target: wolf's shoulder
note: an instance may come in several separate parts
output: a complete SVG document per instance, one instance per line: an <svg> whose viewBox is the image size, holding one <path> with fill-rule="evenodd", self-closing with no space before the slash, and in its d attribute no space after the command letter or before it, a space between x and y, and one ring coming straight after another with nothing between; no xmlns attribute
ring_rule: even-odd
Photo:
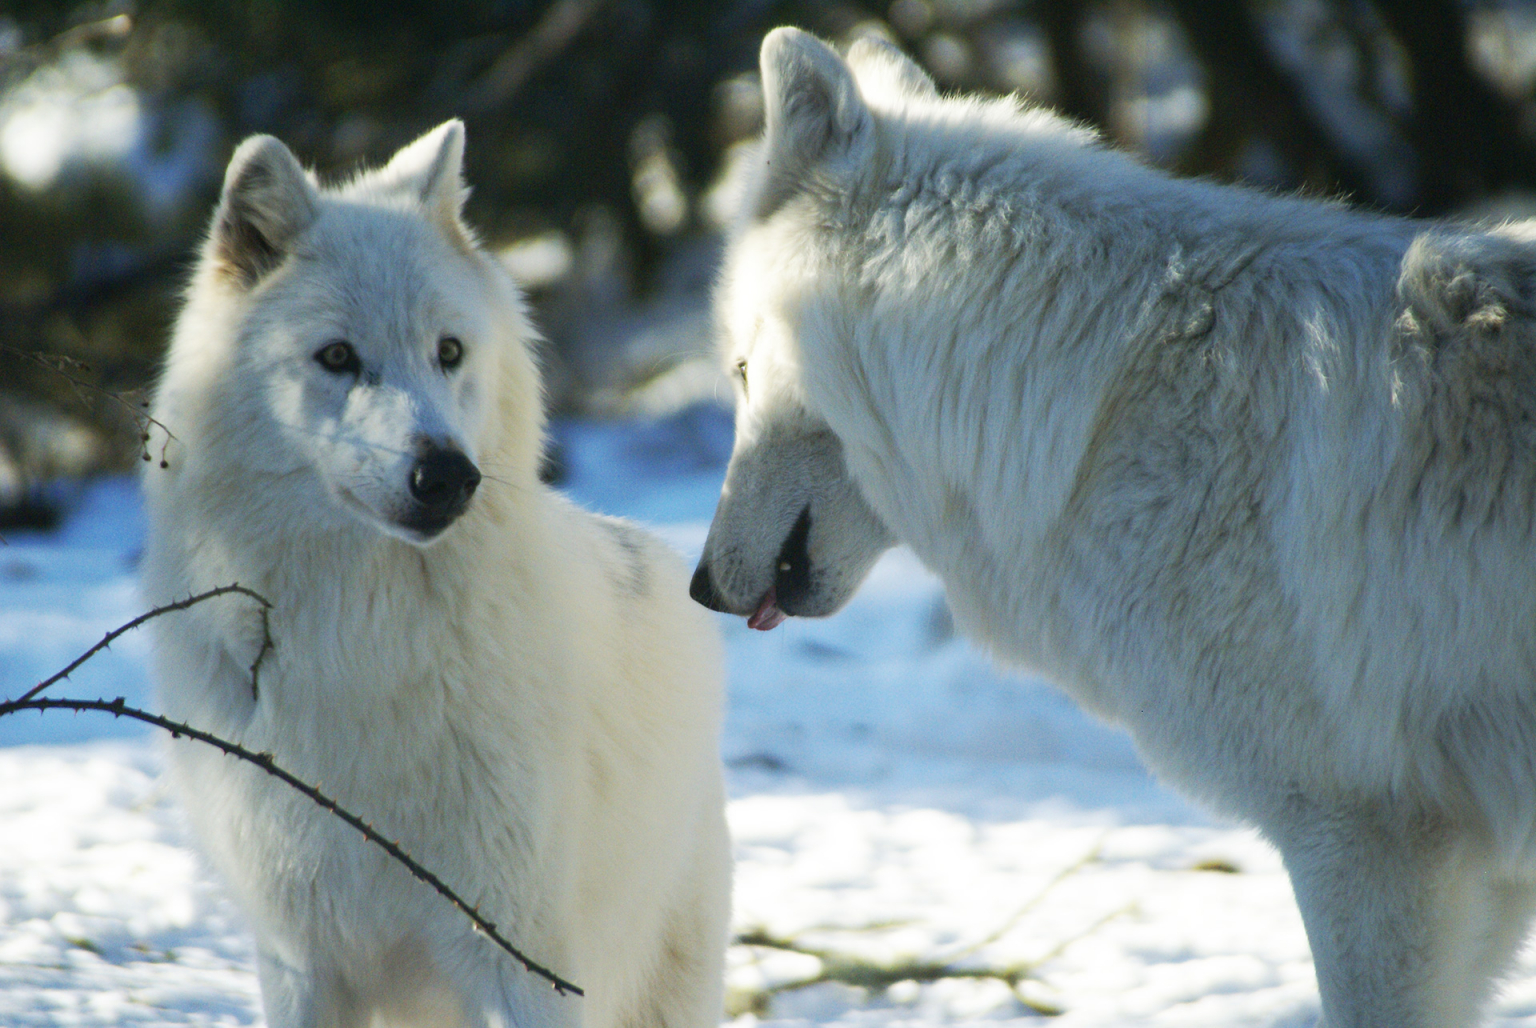
<svg viewBox="0 0 1536 1028"><path fill-rule="evenodd" d="M653 531L629 519L590 511L566 499L563 521L573 540L579 539L582 550L610 587L613 597L620 603L644 602L674 593L687 598L687 576L682 557Z"/></svg>
<svg viewBox="0 0 1536 1028"><path fill-rule="evenodd" d="M665 575L669 564L677 564L677 560L655 536L637 524L622 518L594 514L591 521L605 539L604 565L610 579L620 593L631 596L644 596L656 587L658 574Z"/></svg>

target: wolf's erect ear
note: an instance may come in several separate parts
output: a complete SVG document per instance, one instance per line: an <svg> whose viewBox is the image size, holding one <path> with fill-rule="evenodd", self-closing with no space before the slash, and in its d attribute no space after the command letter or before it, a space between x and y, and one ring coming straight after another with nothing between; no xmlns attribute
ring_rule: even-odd
<svg viewBox="0 0 1536 1028"><path fill-rule="evenodd" d="M864 96L871 99L893 101L905 97L933 97L937 95L935 84L924 70L892 44L875 36L863 36L853 43L847 54L847 62Z"/></svg>
<svg viewBox="0 0 1536 1028"><path fill-rule="evenodd" d="M771 212L794 190L801 177L814 167L852 156L857 158L872 135L872 117L860 95L847 64L825 43L803 31L786 27L773 30L763 39L760 60L765 103L765 129L764 152L767 178L758 205L759 217Z"/></svg>
<svg viewBox="0 0 1536 1028"><path fill-rule="evenodd" d="M463 123L455 118L443 123L400 150L375 176L384 188L411 192L417 197L431 217L445 227L458 228L460 212L467 195L462 176L465 131Z"/></svg>
<svg viewBox="0 0 1536 1028"><path fill-rule="evenodd" d="M244 285L249 286L280 263L296 237L313 222L317 213L317 191L293 155L284 144L272 136L254 136L244 141L235 152L228 167L212 234L212 255Z"/></svg>

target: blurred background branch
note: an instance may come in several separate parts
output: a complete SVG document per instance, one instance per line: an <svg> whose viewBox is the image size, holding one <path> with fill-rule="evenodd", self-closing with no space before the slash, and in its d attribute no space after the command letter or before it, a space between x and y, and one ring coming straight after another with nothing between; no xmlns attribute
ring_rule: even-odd
<svg viewBox="0 0 1536 1028"><path fill-rule="evenodd" d="M712 336L707 302L734 154L761 126L756 47L768 27L793 22L844 45L864 32L884 35L916 57L945 88L1017 94L1098 126L1109 139L1177 172L1339 196L1384 212L1492 217L1536 212L1536 3L1444 0L901 0L884 3L799 3L774 0L472 0L450 5L414 0L380 9L352 0L14 0L0 17L0 522L46 478L126 467L140 451L133 420L118 403L94 403L24 353L69 357L90 366L94 386L122 395L151 381L174 304L233 145L250 132L275 133L327 178L379 159L450 114L469 123L470 219L528 288L549 342L544 356L556 413L664 412L726 396L707 355Z"/></svg>

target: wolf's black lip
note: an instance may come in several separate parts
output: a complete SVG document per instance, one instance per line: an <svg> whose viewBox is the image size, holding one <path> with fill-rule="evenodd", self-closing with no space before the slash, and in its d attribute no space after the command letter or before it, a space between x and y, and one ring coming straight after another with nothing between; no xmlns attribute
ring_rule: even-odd
<svg viewBox="0 0 1536 1028"><path fill-rule="evenodd" d="M795 615L803 605L811 592L811 573L808 541L811 524L810 504L806 504L786 538L776 559L775 583L776 605L786 614Z"/></svg>

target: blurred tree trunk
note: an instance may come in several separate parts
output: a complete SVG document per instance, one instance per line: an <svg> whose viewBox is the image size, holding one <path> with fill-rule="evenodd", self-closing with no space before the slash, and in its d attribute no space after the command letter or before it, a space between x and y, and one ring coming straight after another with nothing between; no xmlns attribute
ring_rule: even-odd
<svg viewBox="0 0 1536 1028"><path fill-rule="evenodd" d="M1536 184L1536 153L1521 131L1519 114L1514 105L1477 75L1470 66L1466 19L1459 5L1449 0L1375 0L1375 7L1409 55L1412 79L1412 116L1407 132L1419 158L1419 197L1421 212L1435 215L1491 189Z"/></svg>
<svg viewBox="0 0 1536 1028"><path fill-rule="evenodd" d="M1217 173L1230 178L1245 143L1255 134L1270 142L1300 181L1368 200L1376 200L1364 175L1342 156L1288 74L1273 59L1248 3L1243 0L1168 0L1192 49L1206 70L1210 113L1206 127L1187 153L1179 169L1189 173Z"/></svg>
<svg viewBox="0 0 1536 1028"><path fill-rule="evenodd" d="M1068 117L1102 127L1109 124L1108 94L1104 78L1084 57L1082 47L1083 26L1088 6L1079 0L1044 0L1036 10L1047 39L1053 64L1055 89L1054 108Z"/></svg>

